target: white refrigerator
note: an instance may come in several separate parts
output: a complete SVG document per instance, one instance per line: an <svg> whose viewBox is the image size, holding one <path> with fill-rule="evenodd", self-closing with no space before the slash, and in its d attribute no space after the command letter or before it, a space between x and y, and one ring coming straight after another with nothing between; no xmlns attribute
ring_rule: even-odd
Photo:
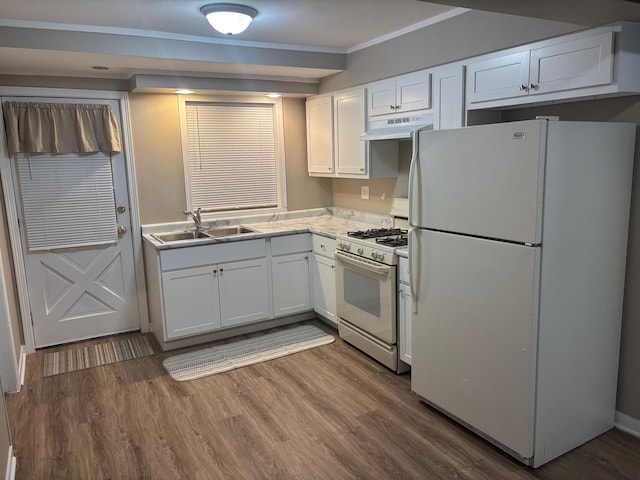
<svg viewBox="0 0 640 480"><path fill-rule="evenodd" d="M450 416L525 463L535 468L612 428L614 419L627 238L636 126L632 124L534 120L446 130L414 132L414 149L409 182L409 252L411 285L414 301L412 349L412 389L422 400Z"/></svg>

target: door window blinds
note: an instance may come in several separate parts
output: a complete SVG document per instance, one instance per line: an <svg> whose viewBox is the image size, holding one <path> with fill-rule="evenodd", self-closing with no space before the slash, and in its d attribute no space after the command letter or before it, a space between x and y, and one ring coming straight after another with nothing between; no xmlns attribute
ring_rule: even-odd
<svg viewBox="0 0 640 480"><path fill-rule="evenodd" d="M88 155L68 154L41 154L29 156L21 154L17 154L18 178L23 207L23 217L29 251L35 251L114 243L118 240L111 161L110 155L103 153L96 153Z"/></svg>
<svg viewBox="0 0 640 480"><path fill-rule="evenodd" d="M188 145L187 154L187 182L192 208L200 207L213 211L278 207L275 109L273 104L227 103L210 103L186 102L185 107Z"/></svg>

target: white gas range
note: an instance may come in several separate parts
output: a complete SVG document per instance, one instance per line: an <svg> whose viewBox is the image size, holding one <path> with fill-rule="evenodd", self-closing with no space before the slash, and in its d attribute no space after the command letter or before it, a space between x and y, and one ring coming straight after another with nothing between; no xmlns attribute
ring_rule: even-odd
<svg viewBox="0 0 640 480"><path fill-rule="evenodd" d="M365 352L389 368L399 373L407 370L409 366L398 360L396 311L397 277L396 266L398 262L397 249L407 246L407 230L394 228L351 232L345 235L337 235L335 256L336 260L336 288L339 334L344 340Z"/></svg>

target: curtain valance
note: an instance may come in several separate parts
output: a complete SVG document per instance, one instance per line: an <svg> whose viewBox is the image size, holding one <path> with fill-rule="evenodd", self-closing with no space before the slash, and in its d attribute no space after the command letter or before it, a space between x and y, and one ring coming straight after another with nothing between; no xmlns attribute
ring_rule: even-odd
<svg viewBox="0 0 640 480"><path fill-rule="evenodd" d="M7 139L8 153L93 153L97 152L112 153L121 151L121 146L117 122L110 105L100 104L78 104L19 102L5 102L3 106Z"/></svg>

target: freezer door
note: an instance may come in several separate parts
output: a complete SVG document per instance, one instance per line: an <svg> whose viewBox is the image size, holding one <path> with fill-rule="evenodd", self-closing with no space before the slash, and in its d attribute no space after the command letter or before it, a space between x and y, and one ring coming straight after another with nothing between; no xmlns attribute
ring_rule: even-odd
<svg viewBox="0 0 640 480"><path fill-rule="evenodd" d="M485 237L538 244L541 240L541 223L544 168L544 145L546 138L546 121L542 120L479 126L453 130L419 131L410 181L410 222L413 226Z"/></svg>
<svg viewBox="0 0 640 480"><path fill-rule="evenodd" d="M534 350L537 312L539 247L531 247L424 230L420 230L411 235L410 256L412 270L418 269L417 310L413 317L412 356L412 389L425 400L479 431L523 458L532 457L533 450L535 354Z"/></svg>

